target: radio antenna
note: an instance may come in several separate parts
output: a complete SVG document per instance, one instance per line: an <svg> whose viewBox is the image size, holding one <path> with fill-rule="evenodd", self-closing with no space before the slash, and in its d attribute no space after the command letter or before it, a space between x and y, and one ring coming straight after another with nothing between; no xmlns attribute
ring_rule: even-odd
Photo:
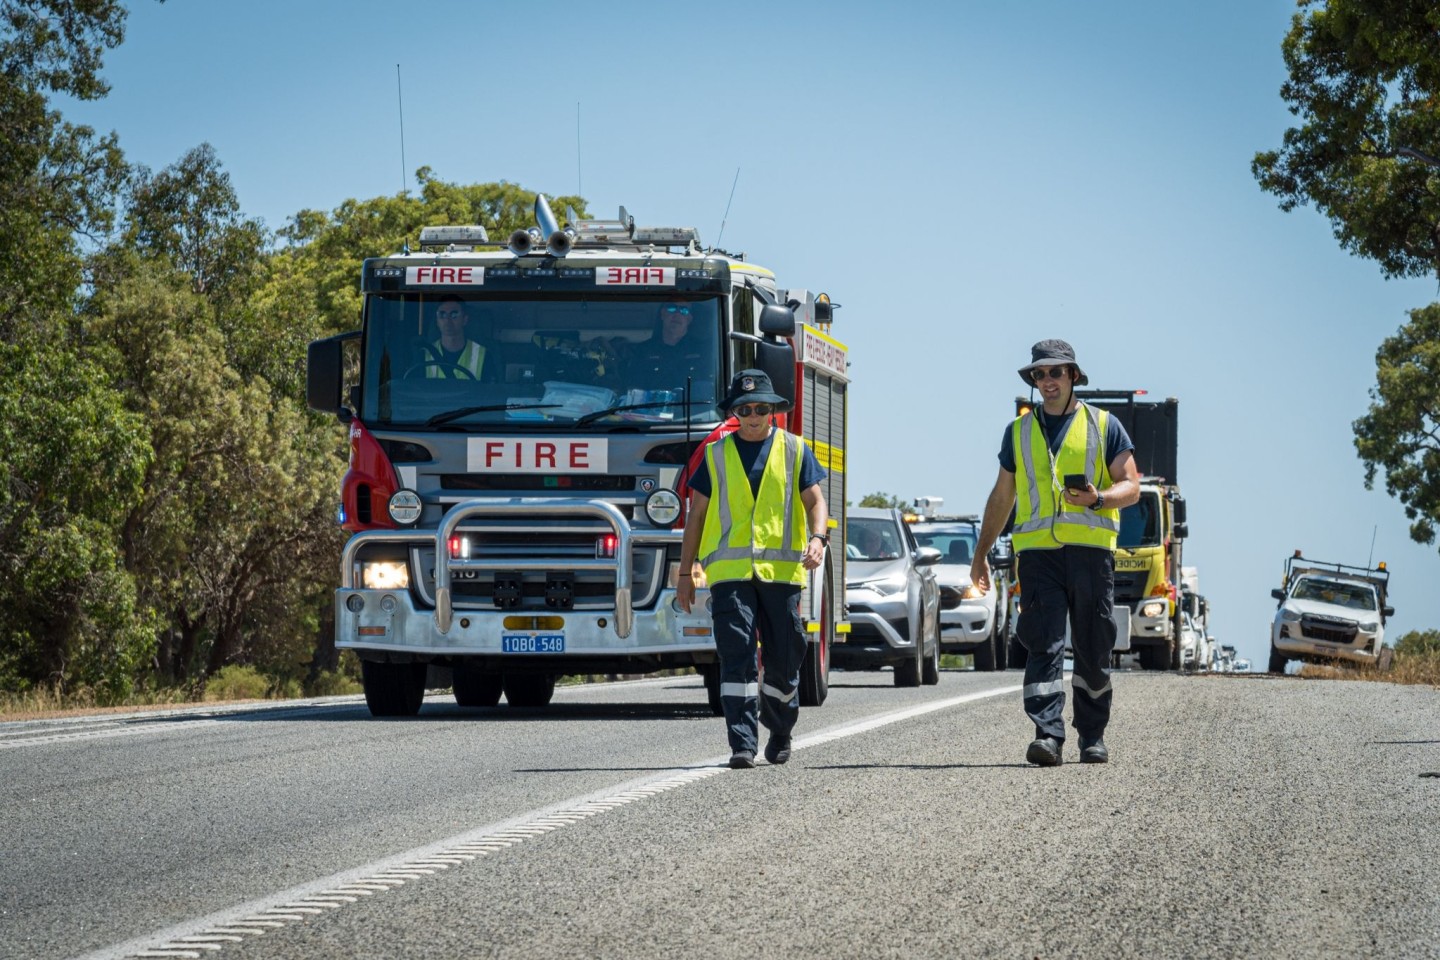
<svg viewBox="0 0 1440 960"><path fill-rule="evenodd" d="M730 210L738 180L741 168L737 165L737 169L728 200L724 216L722 218L722 223L715 243L715 247L719 247L720 241L723 236L723 231L728 220L728 214Z"/></svg>
<svg viewBox="0 0 1440 960"><path fill-rule="evenodd" d="M583 180L581 162L580 108L580 102L577 101L576 108L576 140L577 170L577 196L583 197Z"/></svg>
<svg viewBox="0 0 1440 960"><path fill-rule="evenodd" d="M399 107L399 121L400 145L402 168L402 188L401 195L403 199L408 193L408 169L405 157L404 128L403 121L403 89L401 83L401 68L398 62L396 66L397 76L397 95Z"/></svg>
<svg viewBox="0 0 1440 960"><path fill-rule="evenodd" d="M1375 524L1372 530L1372 541L1370 547L1370 554L1367 560L1367 568L1373 567L1373 557L1375 540L1378 533L1378 524Z"/></svg>

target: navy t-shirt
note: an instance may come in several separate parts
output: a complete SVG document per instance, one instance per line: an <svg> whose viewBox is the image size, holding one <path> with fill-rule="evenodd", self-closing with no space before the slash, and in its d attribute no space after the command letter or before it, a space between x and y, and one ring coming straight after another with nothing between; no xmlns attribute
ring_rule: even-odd
<svg viewBox="0 0 1440 960"><path fill-rule="evenodd" d="M769 436L761 441L746 441L736 433L730 434L736 445L737 453L749 479L753 496L757 496L771 444L780 431L772 430ZM817 462L809 445L801 441L803 452L800 470L798 488L802 492L826 479L827 473ZM707 497L712 495L710 472L702 458L701 467L689 481L689 488Z"/></svg>
<svg viewBox="0 0 1440 960"><path fill-rule="evenodd" d="M1047 417L1042 407L1036 406L1033 411L1045 431L1051 452L1058 454L1065 434L1079 408L1068 414L1058 417ZM1105 441L1107 468L1120 454L1135 448L1118 417L1111 414L1108 418ZM1005 431L999 453L1000 466L1008 472L1016 473L1017 469L1012 441L1013 422Z"/></svg>

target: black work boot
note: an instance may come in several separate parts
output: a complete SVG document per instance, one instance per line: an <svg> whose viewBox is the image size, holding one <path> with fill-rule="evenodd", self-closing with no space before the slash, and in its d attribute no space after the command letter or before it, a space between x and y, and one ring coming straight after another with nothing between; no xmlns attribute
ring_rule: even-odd
<svg viewBox="0 0 1440 960"><path fill-rule="evenodd" d="M732 753L729 763L730 768L737 769L751 768L755 767L755 760L753 752L746 750L740 750Z"/></svg>
<svg viewBox="0 0 1440 960"><path fill-rule="evenodd" d="M788 735L772 734L767 742L764 753L766 760L772 764L778 765L787 763L791 755L791 737Z"/></svg>
<svg viewBox="0 0 1440 960"><path fill-rule="evenodd" d="M1062 763L1062 742L1055 737L1041 734L1035 740L1030 743L1026 753L1027 762L1040 766L1056 766Z"/></svg>
<svg viewBox="0 0 1440 960"><path fill-rule="evenodd" d="M1102 736L1088 737L1081 736L1079 743L1082 763L1107 763L1109 758L1108 750Z"/></svg>

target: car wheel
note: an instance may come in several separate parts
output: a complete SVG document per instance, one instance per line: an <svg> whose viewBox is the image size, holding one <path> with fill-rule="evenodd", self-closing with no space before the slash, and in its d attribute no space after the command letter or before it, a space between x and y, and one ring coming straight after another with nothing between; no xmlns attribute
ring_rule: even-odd
<svg viewBox="0 0 1440 960"><path fill-rule="evenodd" d="M894 685L898 687L918 687L921 683L922 676L923 648L923 637L918 637L912 656L894 665Z"/></svg>
<svg viewBox="0 0 1440 960"><path fill-rule="evenodd" d="M1286 656L1275 648L1272 644L1269 656L1268 668L1268 672L1274 674L1285 674L1289 660Z"/></svg>
<svg viewBox="0 0 1440 960"><path fill-rule="evenodd" d="M973 651L974 661L974 669L978 672L991 672L997 669L996 665L997 661L996 650L997 639L992 620L992 628L985 638Z"/></svg>
<svg viewBox="0 0 1440 960"><path fill-rule="evenodd" d="M940 639L940 628L937 615L933 631L933 643L930 655L926 657L922 666L922 683L926 685L937 685L939 681Z"/></svg>

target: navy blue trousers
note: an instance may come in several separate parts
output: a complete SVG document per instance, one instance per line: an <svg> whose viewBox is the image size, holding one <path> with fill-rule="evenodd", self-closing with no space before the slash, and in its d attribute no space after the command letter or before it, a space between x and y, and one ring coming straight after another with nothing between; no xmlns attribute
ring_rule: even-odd
<svg viewBox="0 0 1440 960"><path fill-rule="evenodd" d="M761 722L776 735L788 735L798 719L800 672L805 653L806 640L799 613L800 585L753 580L720 582L711 586L715 640L720 663L721 698L731 751L758 752L758 731ZM763 676L757 665L757 637L763 648Z"/></svg>
<svg viewBox="0 0 1440 960"><path fill-rule="evenodd" d="M1115 642L1113 552L1098 547L1066 546L1056 549L1032 549L1018 552L1018 572L1021 590L1021 609L1016 633L1027 650L1023 695L1024 709L1034 723L1037 735L1065 740L1063 667L1067 617L1069 622L1074 664L1072 679L1075 697L1074 727L1082 738L1102 736L1110 718L1112 696L1110 664Z"/></svg>

